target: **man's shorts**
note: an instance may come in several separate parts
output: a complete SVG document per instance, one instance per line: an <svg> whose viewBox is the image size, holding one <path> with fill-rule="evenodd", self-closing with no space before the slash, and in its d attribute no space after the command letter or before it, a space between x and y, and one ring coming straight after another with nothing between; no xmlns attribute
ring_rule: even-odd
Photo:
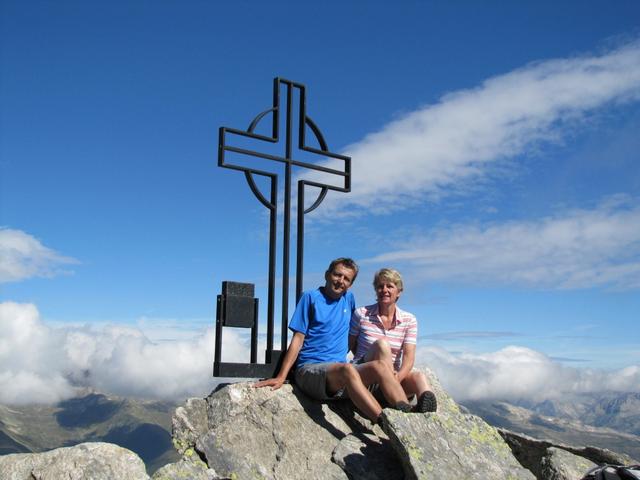
<svg viewBox="0 0 640 480"><path fill-rule="evenodd" d="M295 370L294 379L296 384L305 394L314 399L319 400L329 400L347 398L346 390L342 389L332 394L327 393L327 371L331 366L335 365L335 361L331 363L324 363L306 364L299 367Z"/></svg>

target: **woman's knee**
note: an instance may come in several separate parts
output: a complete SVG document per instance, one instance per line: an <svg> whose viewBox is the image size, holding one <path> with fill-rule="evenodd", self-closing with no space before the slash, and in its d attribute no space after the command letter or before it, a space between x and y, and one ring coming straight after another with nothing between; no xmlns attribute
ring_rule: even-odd
<svg viewBox="0 0 640 480"><path fill-rule="evenodd" d="M386 340L382 339L379 339L375 341L373 345L378 351L382 353L389 354L391 353L391 348L389 344Z"/></svg>
<svg viewBox="0 0 640 480"><path fill-rule="evenodd" d="M365 356L365 361L371 361L383 359L386 360L390 360L391 356L391 348L389 344L386 340L382 339L377 339L371 346Z"/></svg>

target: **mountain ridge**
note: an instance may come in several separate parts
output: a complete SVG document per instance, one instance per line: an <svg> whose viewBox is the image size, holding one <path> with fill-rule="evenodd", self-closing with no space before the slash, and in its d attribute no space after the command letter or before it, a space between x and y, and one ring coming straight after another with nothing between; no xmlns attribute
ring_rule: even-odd
<svg viewBox="0 0 640 480"><path fill-rule="evenodd" d="M172 446L171 439L171 417L177 404L172 402L119 397L92 392L50 406L44 405L0 405L0 454L23 453L37 453L87 442L109 442L131 450L140 456L150 472L179 458Z"/></svg>
<svg viewBox="0 0 640 480"><path fill-rule="evenodd" d="M461 404L471 413L477 415L493 426L523 433L536 438L547 439L562 443L577 445L588 445L625 453L633 458L640 459L640 436L634 433L637 429L633 424L624 422L628 419L627 413L614 415L610 412L607 418L598 414L596 406L605 401L592 396L585 397L581 402L576 399L564 401L556 401L552 408L547 401L534 404L523 402L516 404L503 401L466 401ZM629 395L625 392L618 395L623 399ZM610 401L612 395L608 392L606 402ZM570 406L572 400L574 405Z"/></svg>

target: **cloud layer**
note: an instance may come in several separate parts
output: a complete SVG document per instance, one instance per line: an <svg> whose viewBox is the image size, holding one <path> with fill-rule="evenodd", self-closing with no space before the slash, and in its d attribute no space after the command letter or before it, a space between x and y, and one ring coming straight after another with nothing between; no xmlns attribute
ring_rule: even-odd
<svg viewBox="0 0 640 480"><path fill-rule="evenodd" d="M424 279L486 285L492 283L533 287L574 289L601 286L623 289L640 289L640 201L620 196L605 201L592 210L575 210L544 218L478 227L474 225L457 225L436 230L427 235L417 236L383 254L366 261L370 263L399 265Z"/></svg>
<svg viewBox="0 0 640 480"><path fill-rule="evenodd" d="M356 215L360 213L384 213L408 207L425 198L438 198L444 194L466 189L486 176L502 160L527 153L543 141L560 142L582 121L596 110L612 104L636 101L640 98L640 41L636 40L602 55L550 60L531 64L515 71L488 79L476 88L455 92L442 97L440 101L403 116L347 148L345 153L353 158L352 192L347 196L329 195L316 216ZM391 194L394 202L379 202L380 197Z"/></svg>
<svg viewBox="0 0 640 480"><path fill-rule="evenodd" d="M417 354L417 363L427 365L437 373L445 389L458 401L469 400L521 400L542 401L546 399L560 398L565 394L609 391L640 392L640 366L631 366L615 371L581 369L564 366L541 353L524 347L510 346L495 352L480 354L465 354L455 355L440 348L432 347L419 348Z"/></svg>
<svg viewBox="0 0 640 480"><path fill-rule="evenodd" d="M153 343L140 329L114 325L97 328L87 326L52 328L43 323L34 304L0 303L0 403L52 403L74 396L79 389L90 388L103 392L127 396L179 399L187 396L208 394L214 384L212 373L214 335L212 328L189 340ZM231 361L245 361L250 357L245 342L231 332L225 332L224 359Z"/></svg>
<svg viewBox="0 0 640 480"><path fill-rule="evenodd" d="M154 343L139 329L119 326L109 326L98 329L86 327L68 327L52 328L43 323L34 304L0 303L0 404L51 403L75 396L80 389L88 387L105 393L152 398L180 399L190 396L204 396L215 386L211 376L214 338L211 329L189 340ZM423 347L417 351L417 363L428 365L438 374L444 386L457 400L472 399L537 399L552 398L567 392L586 392L607 390L640 391L640 367L632 366L615 372L578 369L564 366L540 353L527 348L512 346L493 353L455 355L439 348ZM248 351L244 339L225 332L225 359L232 361L247 361Z"/></svg>
<svg viewBox="0 0 640 480"><path fill-rule="evenodd" d="M51 249L42 245L40 241L32 236L22 231L8 228L0 227L0 282L15 282L34 277L49 277L59 273L63 265L79 263L75 259L63 256Z"/></svg>

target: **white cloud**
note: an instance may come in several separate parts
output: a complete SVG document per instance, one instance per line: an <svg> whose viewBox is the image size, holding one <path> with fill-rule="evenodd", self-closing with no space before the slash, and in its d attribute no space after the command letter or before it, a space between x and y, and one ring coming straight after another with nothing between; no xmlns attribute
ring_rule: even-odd
<svg viewBox="0 0 640 480"><path fill-rule="evenodd" d="M213 327L188 340L153 343L140 329L124 326L109 325L99 328L84 326L50 327L41 321L38 310L34 305L4 302L0 306L0 403L51 403L74 396L80 388L88 387L99 391L118 395L177 399L195 395L203 396L210 392L215 383L212 374L214 335ZM232 331L224 333L223 360L234 361L248 361L249 355L246 340Z"/></svg>
<svg viewBox="0 0 640 480"><path fill-rule="evenodd" d="M210 328L188 341L152 343L144 333L136 328L111 325L97 329L89 327L49 327L42 322L34 304L0 303L0 404L52 403L75 396L83 387L124 396L177 399L208 394L215 384L212 373L214 334ZM544 399L570 392L575 393L607 390L626 391L640 391L640 367L634 366L611 372L566 367L538 352L522 347L511 346L492 353L455 355L435 346L418 348L416 364L426 364L436 371L443 385L457 400L472 399ZM230 332L225 332L224 347L226 361L247 361L249 355L246 340Z"/></svg>
<svg viewBox="0 0 640 480"><path fill-rule="evenodd" d="M471 400L514 400L525 399L535 401L558 398L566 394L611 391L640 392L640 366L632 366L613 371L574 368L565 366L536 351L524 347L510 346L495 352L479 354L466 353L455 355L443 349L435 347L423 347L418 349L416 363L428 366L435 371L444 388L458 401Z"/></svg>
<svg viewBox="0 0 640 480"><path fill-rule="evenodd" d="M619 196L605 201L592 210L574 210L546 218L497 224L480 227L472 225L458 225L436 230L427 235L415 237L383 254L366 261L377 264L393 264L422 279L480 284L496 283L551 288L565 288L570 289L603 286L624 289L640 289L640 201Z"/></svg>
<svg viewBox="0 0 640 480"><path fill-rule="evenodd" d="M488 79L476 88L456 92L445 96L436 105L429 105L402 117L347 148L345 153L353 158L352 192L346 196L330 194L316 215L330 217L363 213L383 213L408 207L426 197L437 198L444 194L469 188L491 172L502 160L531 151L541 141L560 141L595 110L612 104L638 100L640 96L640 41L636 40L602 55L550 60L531 64L515 71ZM386 195L392 195L393 202L379 202Z"/></svg>
<svg viewBox="0 0 640 480"><path fill-rule="evenodd" d="M0 282L12 282L24 280L33 277L49 277L61 272L60 265L79 263L75 259L61 255L44 245L37 239L23 231L0 227Z"/></svg>

